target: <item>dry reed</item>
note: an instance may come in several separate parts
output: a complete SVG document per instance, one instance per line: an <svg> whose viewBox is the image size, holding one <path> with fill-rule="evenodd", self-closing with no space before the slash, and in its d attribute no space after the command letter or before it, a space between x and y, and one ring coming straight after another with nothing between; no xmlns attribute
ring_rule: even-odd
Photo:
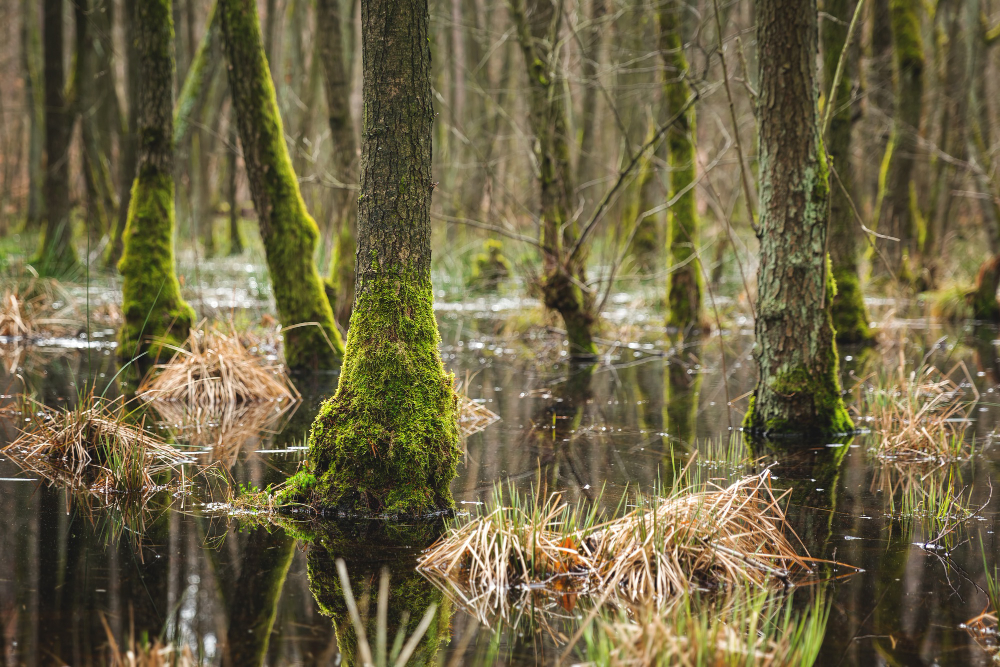
<svg viewBox="0 0 1000 667"><path fill-rule="evenodd" d="M979 396L964 364L958 364L947 374L925 363L907 374L902 354L896 372L876 377L874 383L862 382L861 400L859 425L867 423L875 435L873 453L880 458L907 462L950 461L969 455L970 445L964 440L964 434L970 422L969 415L975 402ZM970 400L966 389L951 377L962 369L975 400Z"/></svg>
<svg viewBox="0 0 1000 667"><path fill-rule="evenodd" d="M182 647L164 643L158 638L151 642L140 643L135 640L134 630L130 631L127 645L123 646L119 645L105 617L101 613L101 619L106 635L110 657L108 663L109 667L196 667L204 663L196 658L188 645Z"/></svg>
<svg viewBox="0 0 1000 667"><path fill-rule="evenodd" d="M465 381L458 381L455 387L455 392L458 397L458 418L460 435L465 438L481 431L500 419L499 415L485 407L483 404L468 396L468 389L475 374L466 371Z"/></svg>
<svg viewBox="0 0 1000 667"><path fill-rule="evenodd" d="M611 519L599 521L596 507L588 511L563 503L557 494L533 504L512 494L512 506L506 506L500 493L495 496L491 512L453 527L420 558L419 570L433 580L448 580L459 604L471 609L504 607L509 594L519 588L544 589L558 593L608 591L625 600L653 599L663 601L696 589L720 589L743 583L764 588L776 583L786 585L797 576L810 572L808 556L801 556L785 534L785 517L779 503L785 495L773 495L768 470L761 474L741 479L725 487L676 488L665 497L636 495L632 507Z"/></svg>
<svg viewBox="0 0 1000 667"><path fill-rule="evenodd" d="M156 436L144 430L142 421L131 423L133 416L122 399L107 399L91 394L83 396L75 409L55 409L28 398L23 398L22 414L29 414L30 424L15 441L0 450L25 469L39 475L48 481L103 494L118 492L144 492L156 488L153 476L180 463L182 458L179 452Z"/></svg>
<svg viewBox="0 0 1000 667"><path fill-rule="evenodd" d="M144 380L138 391L145 400L168 401L182 401L189 405L214 410L237 404L258 401L297 400L301 396L286 375L284 367L279 363L270 361L257 351L262 347L252 334L243 334L243 340L231 325L228 333L217 328L193 329L184 348L178 348L170 362L154 367Z"/></svg>
<svg viewBox="0 0 1000 667"><path fill-rule="evenodd" d="M72 304L72 299L57 281L30 276L25 280L12 281L3 286L0 298L0 336L5 337L9 340L31 340L43 334L52 335L63 335L77 323L73 317L56 316L59 311L69 314L71 309L59 304Z"/></svg>

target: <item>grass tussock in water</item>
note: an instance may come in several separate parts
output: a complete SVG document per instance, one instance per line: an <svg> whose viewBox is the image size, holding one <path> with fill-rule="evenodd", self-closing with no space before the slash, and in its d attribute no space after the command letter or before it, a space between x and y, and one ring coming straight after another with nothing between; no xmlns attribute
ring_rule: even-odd
<svg viewBox="0 0 1000 667"><path fill-rule="evenodd" d="M706 600L688 596L678 599L666 609L650 605L635 609L620 609L611 614L605 614L583 633L586 661L578 664L620 667L639 665L654 666L759 666L812 665L818 657L829 615L829 607L821 591L802 613L792 613L790 596L759 589L738 587L730 594Z"/></svg>
<svg viewBox="0 0 1000 667"><path fill-rule="evenodd" d="M946 374L932 365L923 364L907 373L902 356L896 370L871 377L862 383L859 424L866 424L876 436L873 447L873 454L881 459L910 462L944 462L966 457L971 454L971 446L963 436L970 422L969 415L975 402L979 397L964 365L960 364ZM962 370L973 395L968 394L961 384L951 378Z"/></svg>
<svg viewBox="0 0 1000 667"><path fill-rule="evenodd" d="M19 437L1 451L23 468L40 476L52 483L60 483L76 489L84 488L100 494L148 492L157 488L154 476L175 466L182 458L174 448L143 428L143 424L121 399L107 399L90 393L82 397L74 409L51 408L29 398L23 399L22 414L27 415L30 421Z"/></svg>
<svg viewBox="0 0 1000 667"><path fill-rule="evenodd" d="M71 315L71 307L72 299L58 282L52 279L42 279L29 274L27 278L5 281L0 291L0 335L9 339L30 340L42 335L62 335L70 331L77 322Z"/></svg>
<svg viewBox="0 0 1000 667"><path fill-rule="evenodd" d="M966 622L964 627L970 635L983 650L993 658L994 662L1000 662L1000 570L994 567L991 574L985 552L984 561L988 601L988 606L982 613Z"/></svg>
<svg viewBox="0 0 1000 667"><path fill-rule="evenodd" d="M233 327L226 331L216 327L191 330L186 347L177 349L173 358L167 363L153 368L140 387L139 392L145 400L166 401L179 401L208 410L215 410L235 404L260 401L298 400L300 396L280 363L268 360L262 352L264 346L261 340L250 334L238 334Z"/></svg>
<svg viewBox="0 0 1000 667"><path fill-rule="evenodd" d="M511 494L508 504L498 491L487 514L462 520L422 556L419 568L429 578L442 580L470 606L502 607L510 593L519 588L550 588L555 591L576 590L584 592L609 591L626 600L664 600L696 590L716 590L744 584L763 588L785 584L810 571L808 555L802 555L786 534L785 516L771 488L768 471L719 487L709 484L692 487L676 487L666 495L635 495L610 518L599 517L598 510L569 506L556 493L543 501Z"/></svg>

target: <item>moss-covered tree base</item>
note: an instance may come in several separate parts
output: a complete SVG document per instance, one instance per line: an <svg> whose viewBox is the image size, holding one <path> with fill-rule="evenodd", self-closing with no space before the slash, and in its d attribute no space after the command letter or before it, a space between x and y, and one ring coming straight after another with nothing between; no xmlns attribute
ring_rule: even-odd
<svg viewBox="0 0 1000 667"><path fill-rule="evenodd" d="M174 269L174 185L172 175L150 171L140 171L133 185L125 233L124 254L119 263L119 270L123 277L123 306L124 324L119 332L119 353L124 358L129 358L139 350L156 348L163 343L179 345L186 339L195 319L195 312L181 297L179 284Z"/></svg>
<svg viewBox="0 0 1000 667"><path fill-rule="evenodd" d="M380 273L368 278L358 297L350 327L346 354L337 393L322 406L311 430L308 473L316 477L303 499L310 505L363 515L419 515L454 507L450 487L460 455L457 419L457 400L452 387L453 377L444 371L438 350L439 338L433 314L431 283L417 284Z"/></svg>
<svg viewBox="0 0 1000 667"><path fill-rule="evenodd" d="M972 317L977 320L1000 321L1000 304L997 300L997 290L1000 285L1000 255L996 255L983 262L977 274L975 286L972 291L967 294L966 299L972 311Z"/></svg>
<svg viewBox="0 0 1000 667"><path fill-rule="evenodd" d="M545 307L560 314L564 322L570 355L572 358L584 360L596 358L599 354L593 338L593 329L595 318L590 312L589 304L583 291L566 273L557 267L546 276L541 286L541 290Z"/></svg>
<svg viewBox="0 0 1000 667"><path fill-rule="evenodd" d="M837 288L832 305L832 315L837 341L847 343L869 343L875 338L869 326L868 316L857 272L851 267L834 267L833 272Z"/></svg>

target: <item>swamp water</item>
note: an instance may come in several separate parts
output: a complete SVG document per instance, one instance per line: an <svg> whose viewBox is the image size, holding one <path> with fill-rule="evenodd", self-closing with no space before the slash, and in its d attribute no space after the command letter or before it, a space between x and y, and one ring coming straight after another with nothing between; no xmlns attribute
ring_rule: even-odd
<svg viewBox="0 0 1000 667"><path fill-rule="evenodd" d="M262 487L285 479L304 457L304 440L320 401L335 390L337 374L293 377L304 399L292 412L261 420L244 416L224 425L160 427L162 433L191 454L183 474L189 493L160 492L142 513L87 501L36 479L5 458L0 465L0 621L4 665L107 665L109 634L122 644L149 637L188 647L210 665L339 665L337 635L353 653L353 634L333 561L345 559L356 597L377 591L380 569L390 568L389 627L409 613L411 631L432 601L440 608L421 645L441 664L554 664L591 605L570 596L485 615L492 627L485 627L415 570L417 556L435 535L426 525L321 522L290 531L231 519L213 503L225 499L219 474L202 472L213 461L239 484ZM1000 483L1000 446L991 442L1000 417L1000 335L996 331L928 330L918 323L900 336L908 369L925 358L945 371L962 361L982 398L972 410L967 437L976 439L976 454L966 463L913 470L871 459L869 435L786 454L758 451L772 467L775 490L793 489L787 519L811 556L845 564L827 568L830 613L818 665L988 665L992 659L962 625L987 609L986 574L999 564L998 507L990 482ZM460 511L475 511L501 480L522 490L560 491L569 503L598 500L614 508L626 488L650 489L684 466L695 449L703 478L730 475L723 450L738 427L755 377L752 330L735 328L724 335L725 364L718 336L668 353L661 329L632 324L642 342L613 347L596 365L568 364L557 338L500 336L509 304L438 304L445 362L472 396L502 419L468 438L453 490ZM117 372L113 350L96 338L93 347L60 340L21 351L18 375L38 399L51 406L70 405L85 386L105 386ZM906 502L906 490L942 488L950 483L972 513L956 526ZM898 348L883 349L877 357L844 347L840 351L845 388L854 387L863 375L897 363ZM9 374L0 381L6 395L20 390L21 379ZM18 417L4 426L3 445L15 436ZM587 661L580 641L567 663ZM936 542L942 524L955 529Z"/></svg>

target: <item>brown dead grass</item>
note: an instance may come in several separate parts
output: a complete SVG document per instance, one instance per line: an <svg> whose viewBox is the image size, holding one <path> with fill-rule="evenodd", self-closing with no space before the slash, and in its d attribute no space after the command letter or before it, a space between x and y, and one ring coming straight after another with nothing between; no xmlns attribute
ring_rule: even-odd
<svg viewBox="0 0 1000 667"><path fill-rule="evenodd" d="M72 299L62 286L55 280L38 278L30 275L25 279L6 281L0 291L0 335L12 339L30 340L41 335L64 335L78 322L72 317ZM54 306L58 303L64 304L58 311Z"/></svg>

